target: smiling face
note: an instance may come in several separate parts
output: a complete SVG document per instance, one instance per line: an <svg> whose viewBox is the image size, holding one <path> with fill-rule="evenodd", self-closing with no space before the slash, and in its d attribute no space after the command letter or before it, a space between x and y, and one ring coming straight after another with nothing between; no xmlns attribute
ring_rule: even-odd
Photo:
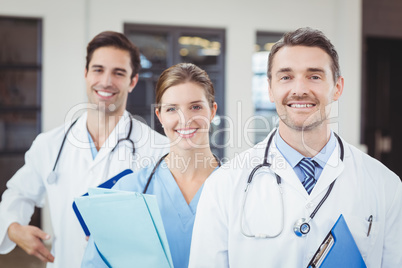
<svg viewBox="0 0 402 268"><path fill-rule="evenodd" d="M165 134L169 138L172 147L175 146L183 150L187 150L203 148L209 148L209 133L210 123L216 113L217 106L215 102L211 108L206 96L205 90L198 84L190 82L186 82L178 85L172 86L165 91L162 96L160 109L156 109L156 114L164 128Z"/></svg>
<svg viewBox="0 0 402 268"><path fill-rule="evenodd" d="M295 46L285 46L279 50L273 58L272 67L272 77L269 83L269 93L271 101L275 102L277 111L280 118L280 129L290 129L298 131L309 131L321 126L327 121L331 103L339 98L342 93L343 87L343 77L339 78L336 84L334 84L331 66L331 59L325 51L317 47Z"/></svg>
<svg viewBox="0 0 402 268"><path fill-rule="evenodd" d="M134 88L138 80L138 74L132 80L130 77L132 70L130 63L130 56L128 51L126 51L112 47L102 47L95 50L89 63L88 69L85 70L85 74L88 99L91 104L95 104L98 110L103 111L108 114L118 115L122 115L125 109L128 95Z"/></svg>

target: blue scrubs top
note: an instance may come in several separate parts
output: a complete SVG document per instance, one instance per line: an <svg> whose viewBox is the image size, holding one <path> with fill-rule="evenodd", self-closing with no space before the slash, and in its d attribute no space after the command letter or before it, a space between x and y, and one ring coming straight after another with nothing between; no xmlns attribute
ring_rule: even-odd
<svg viewBox="0 0 402 268"><path fill-rule="evenodd" d="M157 200L166 233L173 262L175 268L188 267L192 233L196 212L197 205L202 191L203 184L188 205L181 191L167 166L165 161L162 161L155 173L147 190L147 194L156 195ZM118 190L133 191L142 193L149 177L154 167L148 167L137 172L127 175L119 180L113 188ZM102 258L97 251L94 241L90 238L88 244L82 263L82 267L107 267Z"/></svg>

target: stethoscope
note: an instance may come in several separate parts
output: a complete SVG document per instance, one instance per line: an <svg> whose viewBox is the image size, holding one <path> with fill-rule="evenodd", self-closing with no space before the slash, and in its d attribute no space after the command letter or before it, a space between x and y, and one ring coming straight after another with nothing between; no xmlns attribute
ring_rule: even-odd
<svg viewBox="0 0 402 268"><path fill-rule="evenodd" d="M151 181L157 169L161 163L166 157L169 153L168 153L163 156L162 156L153 169L147 180L147 182L144 188L143 193L144 194L146 194L147 191ZM219 159L216 155L213 154L214 157L218 163L219 168L221 165L221 163Z"/></svg>
<svg viewBox="0 0 402 268"><path fill-rule="evenodd" d="M274 130L268 140L263 161L263 163L256 166L251 172L248 179L247 184L244 191L243 201L240 213L240 226L241 232L244 236L252 238L274 238L278 236L282 233L284 226L284 218L283 191L281 183L281 177L270 169L271 163L268 162L269 149L273 138L277 130ZM275 234L250 234L245 232L243 227L244 219L244 213L246 201L247 196L249 187L253 179L254 175L261 167L267 167L275 175L277 184L281 197L280 201L281 201L282 214L281 221L281 229ZM311 228L310 224L309 224L328 197L332 190L336 179L330 184L330 185L325 195L311 214L307 220L304 218L297 220L293 227L294 233L299 237L305 236L309 232ZM342 142L339 136L335 133L334 133L339 143L340 147L340 158L342 162L344 158L344 147Z"/></svg>
<svg viewBox="0 0 402 268"><path fill-rule="evenodd" d="M62 151L67 137L69 133L72 128L76 123L78 120L78 118L70 125L65 134L61 145L55 162L52 170L48 176L46 181L50 184L53 184L57 182L58 178L56 171L56 167L59 161L60 156ZM119 143L124 141L128 141L131 143L132 147L132 153L134 157L135 151L135 147L134 143L130 138L132 132L133 124L133 118L131 114L129 114L130 121L130 125L128 133L126 137L124 138L119 139L114 147L109 154L109 160L110 160L110 157L119 144ZM109 161L108 162L108 167L107 171L108 171L110 165L110 161Z"/></svg>

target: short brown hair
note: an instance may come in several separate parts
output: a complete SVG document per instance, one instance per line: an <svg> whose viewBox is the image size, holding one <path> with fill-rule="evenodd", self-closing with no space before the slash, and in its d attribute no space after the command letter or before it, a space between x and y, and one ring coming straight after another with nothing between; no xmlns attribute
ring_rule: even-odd
<svg viewBox="0 0 402 268"><path fill-rule="evenodd" d="M163 95L167 89L173 86L188 82L194 83L200 86L204 89L207 99L211 108L215 101L214 93L215 94L213 85L207 73L202 69L195 65L191 63L179 63L165 70L160 76L157 83L156 88L156 105L159 110L161 106L161 100Z"/></svg>
<svg viewBox="0 0 402 268"><path fill-rule="evenodd" d="M126 36L121 33L110 31L104 31L95 36L89 43L87 47L86 65L86 69L88 70L90 61L91 61L94 51L99 48L104 47L112 47L123 50L129 52L130 56L130 63L132 70L131 79L136 75L137 75L141 67L140 58L140 54L139 50Z"/></svg>
<svg viewBox="0 0 402 268"><path fill-rule="evenodd" d="M298 46L317 47L323 49L330 57L332 61L331 67L333 75L334 83L336 83L338 79L341 75L339 64L339 59L338 54L333 45L327 37L321 31L307 27L305 28L300 28L292 32L286 33L272 48L269 55L268 62L268 70L267 75L270 81L271 80L272 74L272 65L275 54L283 47L288 46Z"/></svg>

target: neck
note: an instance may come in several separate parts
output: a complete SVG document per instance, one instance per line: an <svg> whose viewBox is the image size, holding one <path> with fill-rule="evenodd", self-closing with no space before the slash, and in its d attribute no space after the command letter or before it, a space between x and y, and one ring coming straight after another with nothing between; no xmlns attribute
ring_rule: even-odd
<svg viewBox="0 0 402 268"><path fill-rule="evenodd" d="M209 147L204 149L196 150L179 150L171 147L169 155L165 158L169 169L172 173L176 179L195 180L200 179L205 180L213 171L218 165L218 161L216 160Z"/></svg>
<svg viewBox="0 0 402 268"><path fill-rule="evenodd" d="M281 122L280 121L279 128L279 133L284 141L293 148L301 154L306 157L313 157L319 153L326 145L330 138L331 130L329 126L326 122L315 128L310 130L295 130L288 127Z"/></svg>
<svg viewBox="0 0 402 268"><path fill-rule="evenodd" d="M115 114L109 114L104 112L104 111L88 109L87 123L87 127L90 134L98 151L103 145L118 123L120 119L123 115L123 113Z"/></svg>
<svg viewBox="0 0 402 268"><path fill-rule="evenodd" d="M182 193L188 205L207 178L219 164L215 159L209 147L202 150L176 150L172 146L169 155L165 159L169 169Z"/></svg>

